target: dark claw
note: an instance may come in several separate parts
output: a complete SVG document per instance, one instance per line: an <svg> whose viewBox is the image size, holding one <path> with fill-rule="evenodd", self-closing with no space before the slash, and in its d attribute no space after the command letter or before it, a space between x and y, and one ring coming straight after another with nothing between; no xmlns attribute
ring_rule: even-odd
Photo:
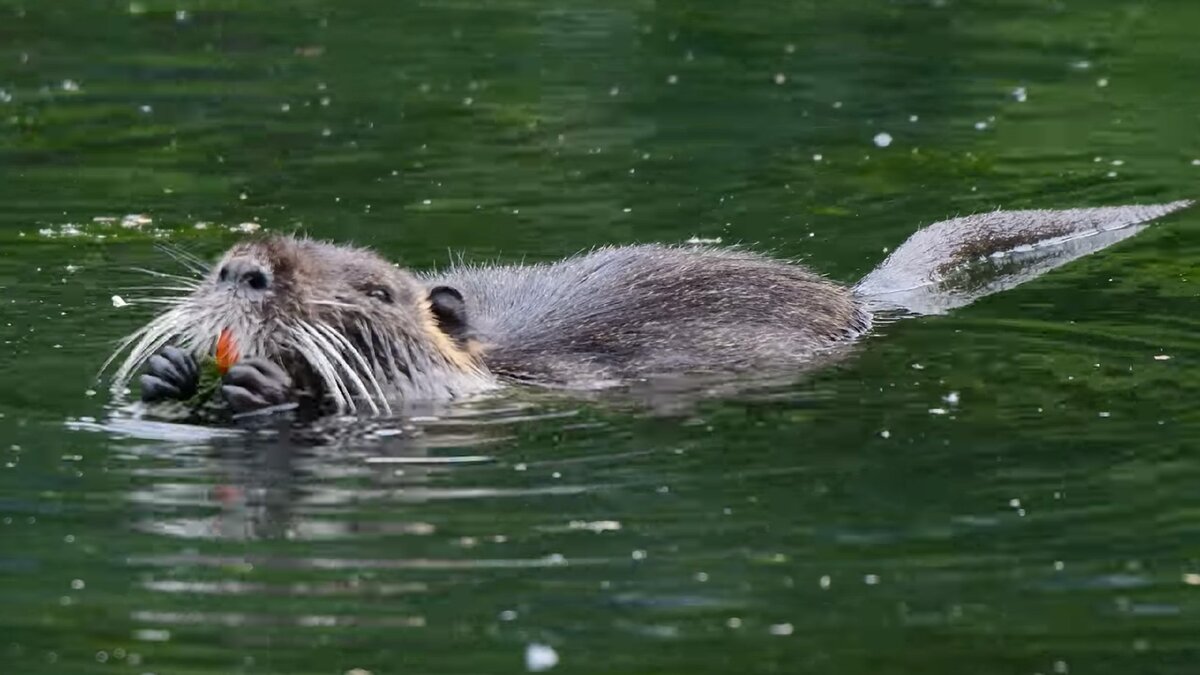
<svg viewBox="0 0 1200 675"><path fill-rule="evenodd" d="M222 385L222 393L230 407L235 413L243 413L268 407L272 404L262 397L242 387L231 385Z"/></svg>
<svg viewBox="0 0 1200 675"><path fill-rule="evenodd" d="M199 382L198 368L194 357L175 347L166 347L160 352L151 357L147 363L146 372L139 378L142 388L142 400L148 402L168 400L186 400L195 394Z"/></svg>
<svg viewBox="0 0 1200 675"><path fill-rule="evenodd" d="M268 360L259 358L251 358L239 362L228 370L223 378L222 392L235 413L241 413L285 403L291 399L292 382L290 376L281 368Z"/></svg>
<svg viewBox="0 0 1200 675"><path fill-rule="evenodd" d="M160 354L170 361L183 375L190 379L198 379L199 374L197 361L192 355L176 347L165 347Z"/></svg>
<svg viewBox="0 0 1200 675"><path fill-rule="evenodd" d="M152 402L166 400L176 400L184 398L181 393L179 388L154 375L148 374L144 374L139 377L141 388L141 396L143 401L148 402Z"/></svg>
<svg viewBox="0 0 1200 675"><path fill-rule="evenodd" d="M179 370L170 360L161 355L153 355L148 362L147 372L152 374L168 382L184 382L186 379L184 373Z"/></svg>

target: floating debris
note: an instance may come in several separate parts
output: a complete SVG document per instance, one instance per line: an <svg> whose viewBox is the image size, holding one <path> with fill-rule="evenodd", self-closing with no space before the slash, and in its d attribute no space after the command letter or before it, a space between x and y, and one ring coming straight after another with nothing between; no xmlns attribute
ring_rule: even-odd
<svg viewBox="0 0 1200 675"><path fill-rule="evenodd" d="M143 227L152 223L152 219L148 216L140 214L129 214L121 218L120 222L120 226L127 229L134 229Z"/></svg>
<svg viewBox="0 0 1200 675"><path fill-rule="evenodd" d="M122 297L118 295L114 295L111 297L111 301L114 308L122 308L130 304L122 298Z"/></svg>
<svg viewBox="0 0 1200 675"><path fill-rule="evenodd" d="M885 148L891 145L893 138L888 132L880 132L874 136L873 141L876 146L880 148Z"/></svg>
<svg viewBox="0 0 1200 675"><path fill-rule="evenodd" d="M51 227L42 228L37 231L39 235L47 238L62 237L68 237L81 236L83 232L78 225L71 223L66 223L55 228Z"/></svg>
<svg viewBox="0 0 1200 675"><path fill-rule="evenodd" d="M1028 94L1026 88L1022 86L1023 87L1016 87L1012 92L1012 97L1019 103L1023 103L1027 101Z"/></svg>

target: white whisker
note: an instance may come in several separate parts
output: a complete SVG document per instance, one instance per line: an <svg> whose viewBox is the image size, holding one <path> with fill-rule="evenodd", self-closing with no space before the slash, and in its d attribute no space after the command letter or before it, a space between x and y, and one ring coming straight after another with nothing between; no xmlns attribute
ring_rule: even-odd
<svg viewBox="0 0 1200 675"><path fill-rule="evenodd" d="M353 368L337 348L337 346L326 337L314 326L306 322L301 321L299 325L308 332L310 337L324 348L327 355L342 368L345 374L355 386L361 396L368 404L375 414L379 414L380 410L357 371Z"/></svg>
<svg viewBox="0 0 1200 675"><path fill-rule="evenodd" d="M322 380L328 393L333 397L338 408L353 412L357 409L348 390L337 373L335 367L323 350L306 331L298 327L288 326L287 330L299 355L304 358Z"/></svg>
<svg viewBox="0 0 1200 675"><path fill-rule="evenodd" d="M179 247L160 243L156 247L177 262L183 267L197 276L203 276L207 270L208 264L196 256L185 251Z"/></svg>
<svg viewBox="0 0 1200 675"><path fill-rule="evenodd" d="M128 267L127 270L141 273L160 278L167 278L187 284L194 284L194 287L199 287L202 281L194 277L190 277L142 268L143 267Z"/></svg>
<svg viewBox="0 0 1200 675"><path fill-rule="evenodd" d="M141 365L185 328L189 325L189 312L174 308L155 318L144 328L134 333L122 347L122 351L130 343L135 342L122 365L115 374L113 380L113 388L118 389L126 385L131 376ZM104 368L120 353L119 349L105 364Z"/></svg>
<svg viewBox="0 0 1200 675"><path fill-rule="evenodd" d="M183 303L187 298L174 298L170 297L160 298L138 298L125 298L126 301L132 304L156 304L172 306L177 306Z"/></svg>
<svg viewBox="0 0 1200 675"><path fill-rule="evenodd" d="M311 300L308 304L333 307L345 309L358 309L354 304L335 301L319 300Z"/></svg>
<svg viewBox="0 0 1200 675"><path fill-rule="evenodd" d="M186 293L191 293L195 291L198 286L159 286L148 285L144 286L123 286L120 290L127 291L172 291Z"/></svg>
<svg viewBox="0 0 1200 675"><path fill-rule="evenodd" d="M405 375L398 365L394 347L377 336L373 327L365 322L360 321L358 325L360 330L370 343L370 350L374 359L379 353L385 358L386 371L394 383L400 383L405 379Z"/></svg>
<svg viewBox="0 0 1200 675"><path fill-rule="evenodd" d="M361 368L361 374L373 387L380 403L388 414L392 412L386 396L374 373L374 369L367 363L360 350L345 337L324 324L306 324L315 328L331 340L341 345L348 354L356 360ZM370 393L364 392L370 401Z"/></svg>

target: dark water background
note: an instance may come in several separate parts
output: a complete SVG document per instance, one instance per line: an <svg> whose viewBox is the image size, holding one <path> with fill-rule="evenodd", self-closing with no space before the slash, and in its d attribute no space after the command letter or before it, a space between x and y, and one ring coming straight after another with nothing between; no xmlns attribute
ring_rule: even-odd
<svg viewBox="0 0 1200 675"><path fill-rule="evenodd" d="M1200 215L1184 212L1121 245L950 316L890 325L848 362L766 396L713 402L666 419L622 406L521 393L437 419L392 422L370 440L316 449L195 434L159 439L94 429L109 401L93 376L115 339L146 320L140 307L114 308L110 296L147 281L126 268L173 266L152 244L160 236L209 257L236 240L241 222L369 244L413 267L441 263L452 249L476 258L547 260L602 243L718 237L799 258L847 283L867 271L919 224L980 209L1150 203L1200 194L1200 4L1190 0L840 0L836 2L350 2L0 0L0 492L0 673L520 673L530 644L551 646L564 673L1192 673L1200 671L1200 299ZM128 229L119 220L139 213L151 221Z"/></svg>

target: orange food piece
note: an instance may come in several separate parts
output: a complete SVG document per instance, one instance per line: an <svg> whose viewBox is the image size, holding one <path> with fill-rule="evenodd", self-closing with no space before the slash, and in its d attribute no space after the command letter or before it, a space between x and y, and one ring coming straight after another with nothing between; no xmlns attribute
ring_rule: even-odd
<svg viewBox="0 0 1200 675"><path fill-rule="evenodd" d="M239 355L231 330L225 327L221 332L217 342L216 353L216 361L218 369L222 375L239 360Z"/></svg>

